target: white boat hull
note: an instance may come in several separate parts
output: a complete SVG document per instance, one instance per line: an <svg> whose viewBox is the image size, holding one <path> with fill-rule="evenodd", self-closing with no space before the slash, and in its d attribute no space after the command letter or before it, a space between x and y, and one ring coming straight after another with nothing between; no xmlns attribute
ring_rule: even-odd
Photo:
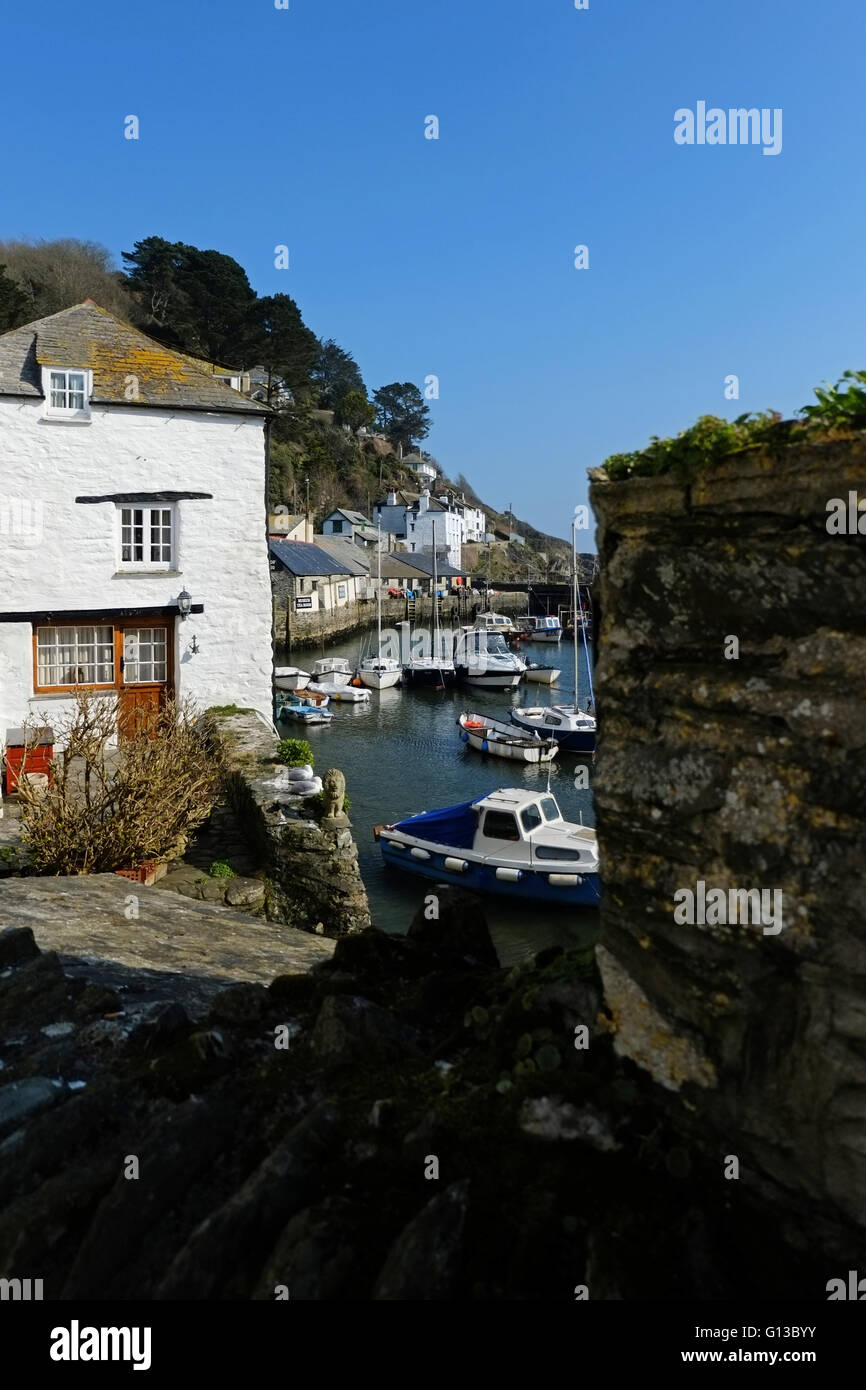
<svg viewBox="0 0 866 1390"><path fill-rule="evenodd" d="M276 667L274 675L275 685L277 689L290 691L303 690L307 685L310 679L310 673L297 668L288 667L284 668Z"/></svg>
<svg viewBox="0 0 866 1390"><path fill-rule="evenodd" d="M315 692L328 695L330 699L350 703L359 703L370 699L369 690L339 684L332 682L311 682L309 684L309 689Z"/></svg>
<svg viewBox="0 0 866 1390"><path fill-rule="evenodd" d="M485 720L482 715L461 715L458 721L462 731L461 739L479 752L531 764L551 761L559 751L555 742L521 735L516 730L516 726L502 724L497 721Z"/></svg>
<svg viewBox="0 0 866 1390"><path fill-rule="evenodd" d="M524 674L525 679L530 682L551 685L555 683L561 673L560 669L551 667L535 666L537 667L529 666Z"/></svg>
<svg viewBox="0 0 866 1390"><path fill-rule="evenodd" d="M399 663L388 661L367 666L362 662L359 672L359 677L365 686L374 690L380 690L390 688L398 684L402 676L402 668Z"/></svg>

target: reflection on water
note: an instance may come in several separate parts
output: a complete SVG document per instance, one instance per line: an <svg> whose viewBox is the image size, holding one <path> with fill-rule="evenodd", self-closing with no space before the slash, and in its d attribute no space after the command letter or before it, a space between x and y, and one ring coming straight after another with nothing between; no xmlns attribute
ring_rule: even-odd
<svg viewBox="0 0 866 1390"><path fill-rule="evenodd" d="M372 828L423 811L446 806L507 786L547 789L548 783L566 819L594 825L591 786L574 786L577 771L587 769L580 780L591 782L592 770L578 754L562 753L547 765L530 765L482 755L462 745L456 720L462 711L474 709L507 719L510 705L570 702L573 670L571 645L527 644L522 648L525 659L562 668L562 676L554 687L522 683L515 692L467 690L460 687L446 691L402 687L371 693L371 701L356 705L332 701L329 707L334 716L330 725L304 728L293 722L282 726L287 735L307 737L313 748L317 773L335 765L345 772L354 834L358 844L360 865L376 925L387 931L404 932L430 889L430 882L384 867ZM597 911L514 904L488 897L485 911L502 964L509 965L554 944L572 947L590 943L597 933ZM328 654L357 660L361 637L327 647ZM278 651L277 661L309 667L319 652L296 652L293 659ZM581 703L588 691L584 653L578 651Z"/></svg>

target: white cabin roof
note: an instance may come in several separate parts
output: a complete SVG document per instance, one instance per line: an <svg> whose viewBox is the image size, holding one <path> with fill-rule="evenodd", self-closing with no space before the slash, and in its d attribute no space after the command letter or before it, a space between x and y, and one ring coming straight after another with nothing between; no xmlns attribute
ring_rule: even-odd
<svg viewBox="0 0 866 1390"><path fill-rule="evenodd" d="M497 789L475 803L480 808L486 808L503 810L518 811L530 803L537 802L540 796L553 795L550 793L514 788Z"/></svg>

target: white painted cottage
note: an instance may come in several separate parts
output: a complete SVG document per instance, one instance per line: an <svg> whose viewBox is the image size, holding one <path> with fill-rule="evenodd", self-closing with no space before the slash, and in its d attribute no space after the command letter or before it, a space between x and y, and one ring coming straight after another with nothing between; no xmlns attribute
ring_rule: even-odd
<svg viewBox="0 0 866 1390"><path fill-rule="evenodd" d="M272 698L272 629L265 496L267 408L245 397L190 358L167 349L88 301L0 336L0 742L29 715L69 712L71 692L83 686L119 697L120 719L156 707L168 691L201 707L234 703L270 714Z"/></svg>

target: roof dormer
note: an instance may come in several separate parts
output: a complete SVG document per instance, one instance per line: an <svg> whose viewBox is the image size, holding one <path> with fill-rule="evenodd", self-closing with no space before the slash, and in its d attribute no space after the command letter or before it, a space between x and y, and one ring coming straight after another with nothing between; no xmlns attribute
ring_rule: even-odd
<svg viewBox="0 0 866 1390"><path fill-rule="evenodd" d="M92 392L92 370L83 368L46 365L41 367L42 379L42 390L45 401L44 419L82 423L90 423L90 403Z"/></svg>

